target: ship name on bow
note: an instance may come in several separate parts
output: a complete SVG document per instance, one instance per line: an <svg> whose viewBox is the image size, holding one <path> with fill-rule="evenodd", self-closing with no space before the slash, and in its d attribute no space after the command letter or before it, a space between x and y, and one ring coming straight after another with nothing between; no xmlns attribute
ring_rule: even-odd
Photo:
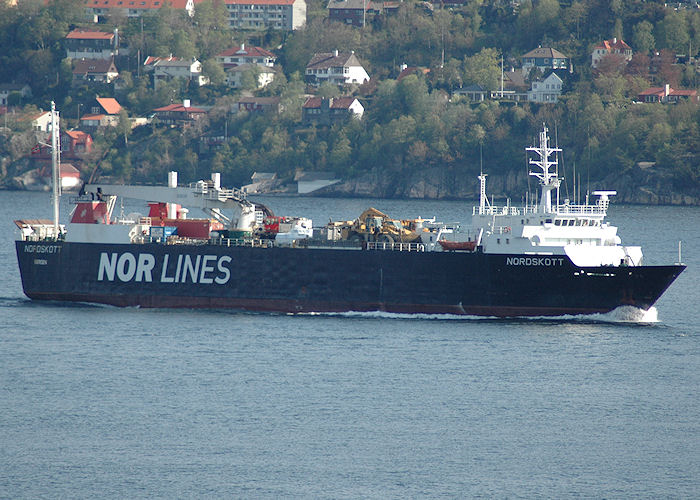
<svg viewBox="0 0 700 500"><path fill-rule="evenodd" d="M545 266L543 267L562 266L565 259L562 258L546 257L506 257L506 265L519 266Z"/></svg>

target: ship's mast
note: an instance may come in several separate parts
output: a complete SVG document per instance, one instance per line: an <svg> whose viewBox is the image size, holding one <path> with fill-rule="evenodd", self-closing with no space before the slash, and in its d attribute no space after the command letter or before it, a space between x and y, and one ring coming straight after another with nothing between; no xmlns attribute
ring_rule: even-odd
<svg viewBox="0 0 700 500"><path fill-rule="evenodd" d="M55 104L52 100L51 105L51 139L52 161L52 194L54 235L58 239L59 231L59 200L61 193L60 164L59 120L59 114L55 108Z"/></svg>
<svg viewBox="0 0 700 500"><path fill-rule="evenodd" d="M558 167L558 161L556 155L552 161L550 158L551 153L561 152L561 148L553 148L549 146L548 128L543 123L543 130L539 135L539 147L529 147L525 150L535 152L539 157L539 159L530 159L529 163L540 168L542 172L532 171L528 174L534 176L540 180L541 192L542 193L539 208L542 213L552 213L551 195L551 191L559 188L561 182L556 172L556 167ZM554 171L549 170L554 167Z"/></svg>

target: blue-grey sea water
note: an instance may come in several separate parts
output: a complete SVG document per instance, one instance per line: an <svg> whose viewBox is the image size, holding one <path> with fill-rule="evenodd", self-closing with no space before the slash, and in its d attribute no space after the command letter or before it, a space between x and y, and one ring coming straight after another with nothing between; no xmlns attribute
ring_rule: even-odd
<svg viewBox="0 0 700 500"><path fill-rule="evenodd" d="M0 498L466 498L477 497L696 498L700 496L700 254L700 207L611 206L610 218L627 244L642 244L647 264L677 262L678 241L682 239L682 259L689 267L649 314L621 312L600 317L512 320L370 314L318 315L257 314L228 311L150 310L32 302L23 296L14 251L13 219L51 216L48 193L0 192L0 260ZM352 219L370 205L397 217L437 216L440 220L469 222L472 204L459 202L319 199L268 196L262 200L279 214L311 216L318 226L330 219Z"/></svg>

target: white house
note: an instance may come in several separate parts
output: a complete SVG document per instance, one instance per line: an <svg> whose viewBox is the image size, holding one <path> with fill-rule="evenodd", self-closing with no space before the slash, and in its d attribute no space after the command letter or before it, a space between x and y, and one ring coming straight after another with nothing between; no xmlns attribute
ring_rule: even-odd
<svg viewBox="0 0 700 500"><path fill-rule="evenodd" d="M532 84L531 90L528 91L528 102L545 103L556 103L562 92L562 80L553 72L542 81L533 81Z"/></svg>
<svg viewBox="0 0 700 500"><path fill-rule="evenodd" d="M225 69L236 65L247 64L255 64L269 67L273 67L277 57L271 52L260 47L247 47L244 43L239 46L228 49L216 55L216 60L224 66Z"/></svg>
<svg viewBox="0 0 700 500"><path fill-rule="evenodd" d="M324 82L328 82L339 85L363 84L371 79L368 74L353 51L347 52L340 52L337 50L331 53L316 53L308 64L305 72L306 82L315 85L319 85Z"/></svg>
<svg viewBox="0 0 700 500"><path fill-rule="evenodd" d="M237 66L231 67L226 70L226 83L233 88L241 88L245 74L251 72L257 72L257 84L256 88L262 88L266 86L274 80L275 70L267 66L256 64L243 64Z"/></svg>
<svg viewBox="0 0 700 500"><path fill-rule="evenodd" d="M602 58L610 54L617 54L623 57L628 63L632 58L633 52L631 47L622 40L614 37L610 40L604 40L595 46L591 55L591 64L593 68L597 67Z"/></svg>
<svg viewBox="0 0 700 500"><path fill-rule="evenodd" d="M177 58L165 58L159 59L152 63L154 78L154 88L158 88L159 82L168 81L177 78L181 78L194 81L200 86L206 85L209 81L202 73L202 64L195 58L185 60ZM146 62L154 58L149 57Z"/></svg>

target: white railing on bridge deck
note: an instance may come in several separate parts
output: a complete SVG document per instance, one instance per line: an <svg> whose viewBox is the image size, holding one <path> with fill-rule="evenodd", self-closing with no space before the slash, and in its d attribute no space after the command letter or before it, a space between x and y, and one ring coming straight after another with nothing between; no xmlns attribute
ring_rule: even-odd
<svg viewBox="0 0 700 500"><path fill-rule="evenodd" d="M590 215L605 216L607 211L607 202L606 204L584 205L571 205L563 204L556 207L556 213L563 215Z"/></svg>

